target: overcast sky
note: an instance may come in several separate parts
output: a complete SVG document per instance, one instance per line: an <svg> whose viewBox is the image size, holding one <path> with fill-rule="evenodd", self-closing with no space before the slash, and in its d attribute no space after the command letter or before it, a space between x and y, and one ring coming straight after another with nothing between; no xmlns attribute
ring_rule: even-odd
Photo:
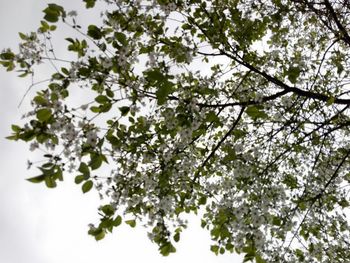
<svg viewBox="0 0 350 263"><path fill-rule="evenodd" d="M97 212L96 208L100 205L97 193L93 192L83 195L80 188L73 183L74 177L66 177L64 182L54 189L48 189L43 185L31 184L24 179L38 174L35 170L26 170L26 163L28 159L36 159L32 152L28 152L28 145L21 142L13 142L3 139L10 134L10 124L20 123L21 114L25 112L29 98L19 110L17 106L29 84L28 81L17 78L15 73L6 73L1 67L0 72L0 163L1 167L0 184L0 262L7 263L61 263L132 262L138 262L142 261L158 263L183 262L194 262L209 263L242 262L234 255L216 256L209 251L210 245L209 233L199 227L199 218L191 220L190 226L183 234L177 248L177 253L168 257L163 257L158 253L156 245L151 243L146 235L146 230L141 227L134 229L124 225L115 230L112 235L108 235L104 240L97 242L87 234L88 224L92 222L97 222ZM29 32L36 29L42 16L41 10L45 8L47 1L41 0L19 0L11 1L0 0L0 49L7 47L17 48L18 32ZM82 0L76 0L74 9L81 6ZM72 1L57 1L72 6Z"/></svg>

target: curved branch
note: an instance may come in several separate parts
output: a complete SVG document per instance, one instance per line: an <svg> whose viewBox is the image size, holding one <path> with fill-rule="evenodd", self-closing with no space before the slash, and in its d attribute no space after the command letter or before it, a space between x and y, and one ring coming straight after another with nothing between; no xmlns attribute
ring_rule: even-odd
<svg viewBox="0 0 350 263"><path fill-rule="evenodd" d="M245 108L243 105L235 121L232 126L229 130L222 138L215 147L210 153L204 161L201 166L202 169L209 161L214 155L217 150L219 149L222 144L227 138L234 130L239 122L244 112ZM198 171L192 180L194 183L199 176L200 172Z"/></svg>
<svg viewBox="0 0 350 263"><path fill-rule="evenodd" d="M341 39L345 42L350 46L350 37L347 31L340 21L339 20L336 13L331 4L328 0L325 0L324 2L326 7L334 21L338 28L341 34Z"/></svg>
<svg viewBox="0 0 350 263"><path fill-rule="evenodd" d="M345 99L335 98L327 95L314 92L310 91L303 90L299 88L295 87L292 87L286 84L280 80L272 76L248 63L244 61L239 59L233 55L228 53L225 51L221 49L221 53L232 59L238 63L244 66L254 72L260 75L270 82L285 90L287 92L292 92L300 96L325 102L332 100L334 104L350 105L350 99Z"/></svg>

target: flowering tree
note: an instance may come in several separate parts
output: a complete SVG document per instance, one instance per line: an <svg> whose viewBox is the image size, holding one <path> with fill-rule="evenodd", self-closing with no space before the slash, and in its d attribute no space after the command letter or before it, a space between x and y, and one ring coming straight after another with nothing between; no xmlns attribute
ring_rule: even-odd
<svg viewBox="0 0 350 263"><path fill-rule="evenodd" d="M46 81L48 85L32 97L32 110L24 115L27 123L12 126L13 134L8 139L29 142L31 150L42 149L46 161L38 163L39 175L27 180L52 188L66 176L74 175L84 194L94 187L99 192L102 204L99 209L100 223L90 226L89 234L99 240L124 221L132 227L139 221L147 227L150 239L157 244L163 256L175 251L174 243L179 241L181 232L186 226L184 214L203 210L202 227L210 231L213 242L211 249L214 253L236 252L245 254L244 261L269 262L346 262L350 260L349 227L347 215L350 176L349 105L350 3L346 0L211 0L84 0L84 5L93 11L104 7L99 24L81 25L75 11L67 11L59 5L51 4L43 11L45 15L37 32L26 34L20 33L21 41L18 52L2 50L0 63L9 71L17 69L21 77L30 76L34 79L42 65L49 65L53 71ZM66 45L67 53L57 54L53 39L57 25L74 29L60 44ZM71 98L69 94L81 94L82 98Z"/></svg>

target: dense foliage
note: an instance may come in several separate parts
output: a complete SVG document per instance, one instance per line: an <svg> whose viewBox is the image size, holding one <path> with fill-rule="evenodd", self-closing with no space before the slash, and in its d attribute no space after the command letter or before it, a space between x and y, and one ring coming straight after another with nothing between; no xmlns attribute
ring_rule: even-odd
<svg viewBox="0 0 350 263"><path fill-rule="evenodd" d="M17 52L6 49L1 52L1 64L9 71L16 69L21 75L35 78L43 65L49 65L53 71L46 81L47 85L32 97L32 110L24 115L26 123L12 126L13 132L9 139L27 141L31 150L40 149L46 161L37 164L41 174L28 180L35 183L44 182L47 187L54 187L64 177L74 175L84 194L94 187L101 196L100 223L90 226L89 233L99 240L124 221L132 227L139 221L147 227L150 239L159 245L160 252L165 255L175 251L174 243L179 241L181 232L186 226L184 213L203 211L202 227L210 231L213 242L211 249L214 253L244 253L245 261L270 262L350 262L349 225L346 213L349 203L350 162L349 107L350 3L346 0L143 0L83 0L85 7L95 12L102 8L101 19L93 24L77 23L89 20L56 4L49 4L37 32L26 34L20 33L21 41ZM56 26L72 29L58 47L54 44ZM55 54L62 46L66 47L66 53ZM38 86L33 82L31 93Z"/></svg>

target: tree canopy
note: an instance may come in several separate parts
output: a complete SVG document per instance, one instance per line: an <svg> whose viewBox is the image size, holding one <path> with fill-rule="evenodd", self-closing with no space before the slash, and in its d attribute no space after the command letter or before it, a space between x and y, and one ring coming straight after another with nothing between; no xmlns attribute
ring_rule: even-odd
<svg viewBox="0 0 350 263"><path fill-rule="evenodd" d="M101 196L100 221L90 225L89 234L99 240L123 222L133 227L138 223L145 224L150 239L158 245L161 254L166 255L175 251L175 245L186 225L184 214L202 212L201 226L209 231L213 242L210 249L216 254L228 252L244 253L244 261L269 262L350 262L348 210L349 205L350 161L350 95L349 77L350 69L350 3L346 0L127 0L83 0L82 4L93 13L102 10L100 20L94 24L57 4L48 4L37 32L22 33L18 51L4 49L0 55L0 64L9 71L17 70L21 76L34 79L29 91L32 110L24 114L24 123L12 126L13 133L8 139L28 142L30 149L43 151L44 162L34 163L41 174L27 180L53 188L65 177L73 177L84 193L94 188ZM64 28L67 36L55 46L56 30ZM36 77L45 65L52 69L46 80ZM45 82L45 88L34 89Z"/></svg>

